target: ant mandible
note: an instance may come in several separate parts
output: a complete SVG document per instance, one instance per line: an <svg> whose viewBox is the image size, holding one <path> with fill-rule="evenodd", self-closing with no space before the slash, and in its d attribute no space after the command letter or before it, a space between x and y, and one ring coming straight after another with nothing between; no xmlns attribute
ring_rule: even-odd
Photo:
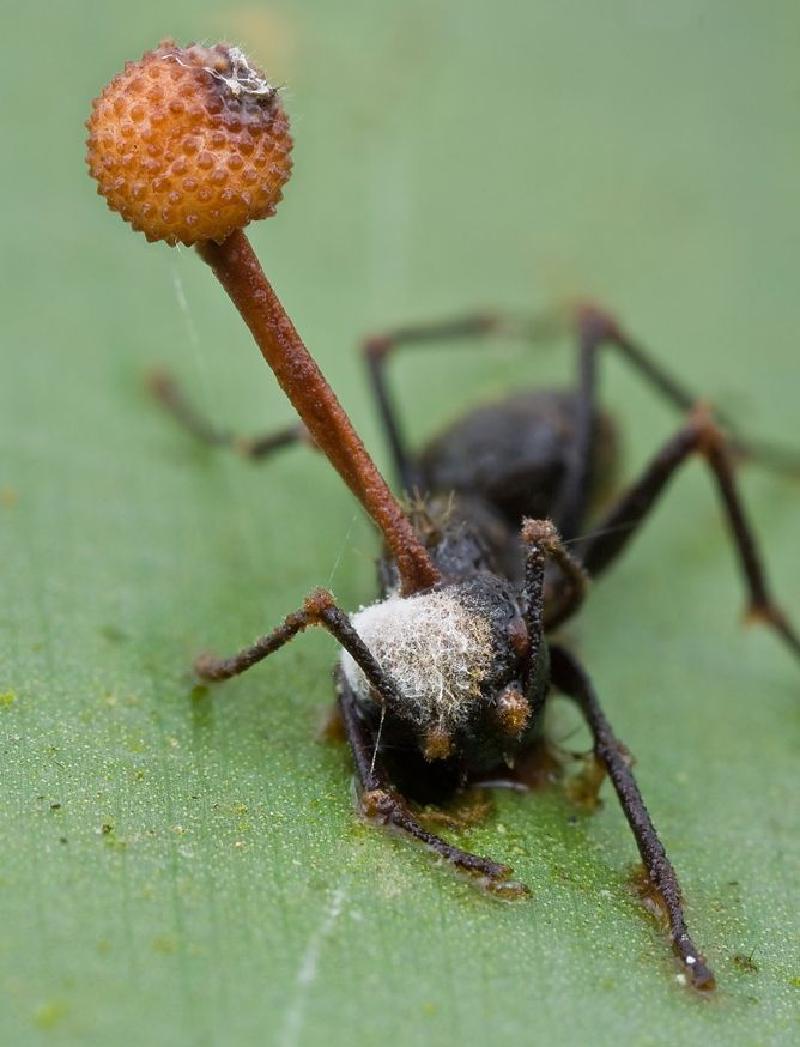
<svg viewBox="0 0 800 1047"><path fill-rule="evenodd" d="M406 328L367 341L365 348L371 381L401 489L425 494L405 510L391 493L264 275L241 228L251 219L272 214L290 169L288 123L278 93L238 49L227 45L179 47L167 40L113 80L94 104L86 159L110 206L149 238L194 245L231 296L303 423L247 442L219 432L193 409L172 379L160 374L152 385L161 401L183 425L208 444L236 446L253 460L305 439L325 454L376 524L386 544L378 566L380 600L350 618L326 590L317 589L281 625L227 659L203 656L195 664L200 678L219 682L244 672L314 624L326 628L344 648L336 673L337 701L356 767L363 813L428 847L447 863L503 897L524 893L506 865L462 850L424 828L407 798L445 795L523 754L541 738L543 711L555 690L574 700L591 732L595 757L609 777L633 834L650 883L663 899L674 949L690 982L700 989L713 989L714 976L687 929L679 883L638 789L628 752L613 732L585 667L553 633L581 607L589 584L615 563L682 465L696 454L706 462L720 498L747 591L749 615L769 625L798 656L800 638L774 601L736 484L732 462L742 456L779 470L798 470L793 455L740 438L639 347L607 312L588 304L575 309L579 373L573 389L523 392L468 413L415 455L407 449L386 381L385 364L398 347L461 338L532 334L536 324L505 315L471 316L448 323ZM590 514L614 464L614 426L597 402L598 352L612 347L663 397L686 414L685 422L601 518L590 522Z"/></svg>

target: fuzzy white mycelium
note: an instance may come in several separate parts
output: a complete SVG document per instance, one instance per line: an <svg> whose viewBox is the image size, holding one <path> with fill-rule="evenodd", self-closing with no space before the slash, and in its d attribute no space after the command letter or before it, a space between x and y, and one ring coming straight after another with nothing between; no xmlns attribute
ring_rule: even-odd
<svg viewBox="0 0 800 1047"><path fill-rule="evenodd" d="M395 595L365 608L352 616L352 624L381 667L393 678L403 699L403 707L397 711L403 718L423 727L438 726L450 731L466 719L471 706L479 696L481 682L489 669L491 658L491 629L486 618L473 612L457 595L446 591L435 592L404 598ZM341 662L346 680L359 699L366 704L369 700L370 687L362 671L347 652L343 652Z"/></svg>

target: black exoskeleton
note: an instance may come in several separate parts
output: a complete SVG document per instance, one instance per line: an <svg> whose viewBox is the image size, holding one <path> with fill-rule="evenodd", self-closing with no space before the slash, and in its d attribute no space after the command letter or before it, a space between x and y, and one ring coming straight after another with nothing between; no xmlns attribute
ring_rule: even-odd
<svg viewBox="0 0 800 1047"><path fill-rule="evenodd" d="M242 672L312 624L328 628L344 649L336 675L339 706L354 758L364 814L415 839L495 892L511 897L523 892L504 865L459 849L424 828L405 797L429 801L482 776L526 750L541 729L543 708L554 689L574 700L592 733L595 757L609 777L634 836L650 882L663 899L675 951L690 981L700 989L713 988L713 975L687 930L679 884L637 787L627 749L615 737L588 676L574 655L551 636L580 607L588 584L614 563L682 464L693 455L703 456L719 494L747 591L749 613L771 626L797 656L800 638L773 600L734 478L734 459L747 457L778 470L798 472L798 458L780 449L744 440L644 353L606 312L585 305L575 313L579 345L577 384L571 390L523 392L466 414L416 454L409 454L386 382L386 362L399 346L490 336L524 338L537 332L537 323L491 313L434 325L407 328L367 341L365 351L371 381L399 481L409 500L408 515L441 580L422 591L405 592L395 561L385 554L379 564L380 601L349 618L327 592L318 589L276 629L229 659L200 658L196 669L205 680L222 680ZM658 392L686 415L685 421L629 488L596 518L591 511L610 492L617 469L616 429L597 403L597 364L601 348L617 350ZM234 446L251 458L260 458L307 435L301 425L246 442L216 430L194 412L170 378L161 375L153 385L160 399L193 434L212 444Z"/></svg>

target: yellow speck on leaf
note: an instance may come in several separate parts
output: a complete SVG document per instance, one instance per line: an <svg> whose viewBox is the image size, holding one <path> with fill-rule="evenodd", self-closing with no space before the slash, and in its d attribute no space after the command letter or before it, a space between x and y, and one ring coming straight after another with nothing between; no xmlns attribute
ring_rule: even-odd
<svg viewBox="0 0 800 1047"><path fill-rule="evenodd" d="M34 1022L37 1027L43 1030L48 1030L56 1027L61 1020L65 1017L68 1011L68 1006L63 1000L55 999L43 1003L37 1008L34 1014Z"/></svg>

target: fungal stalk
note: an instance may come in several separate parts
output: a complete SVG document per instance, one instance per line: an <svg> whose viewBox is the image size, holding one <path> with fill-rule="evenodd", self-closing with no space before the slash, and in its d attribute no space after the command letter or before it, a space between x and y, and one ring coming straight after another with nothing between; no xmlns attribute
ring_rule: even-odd
<svg viewBox="0 0 800 1047"><path fill-rule="evenodd" d="M243 229L250 221L273 215L291 171L289 122L277 88L237 48L227 45L179 47L168 39L137 62L129 62L94 101L88 124L87 164L109 206L149 240L193 246L216 275L249 328L261 352L313 438L378 527L398 567L405 596L428 588L440 578L425 548L362 443L345 412L298 333L266 277Z"/></svg>

